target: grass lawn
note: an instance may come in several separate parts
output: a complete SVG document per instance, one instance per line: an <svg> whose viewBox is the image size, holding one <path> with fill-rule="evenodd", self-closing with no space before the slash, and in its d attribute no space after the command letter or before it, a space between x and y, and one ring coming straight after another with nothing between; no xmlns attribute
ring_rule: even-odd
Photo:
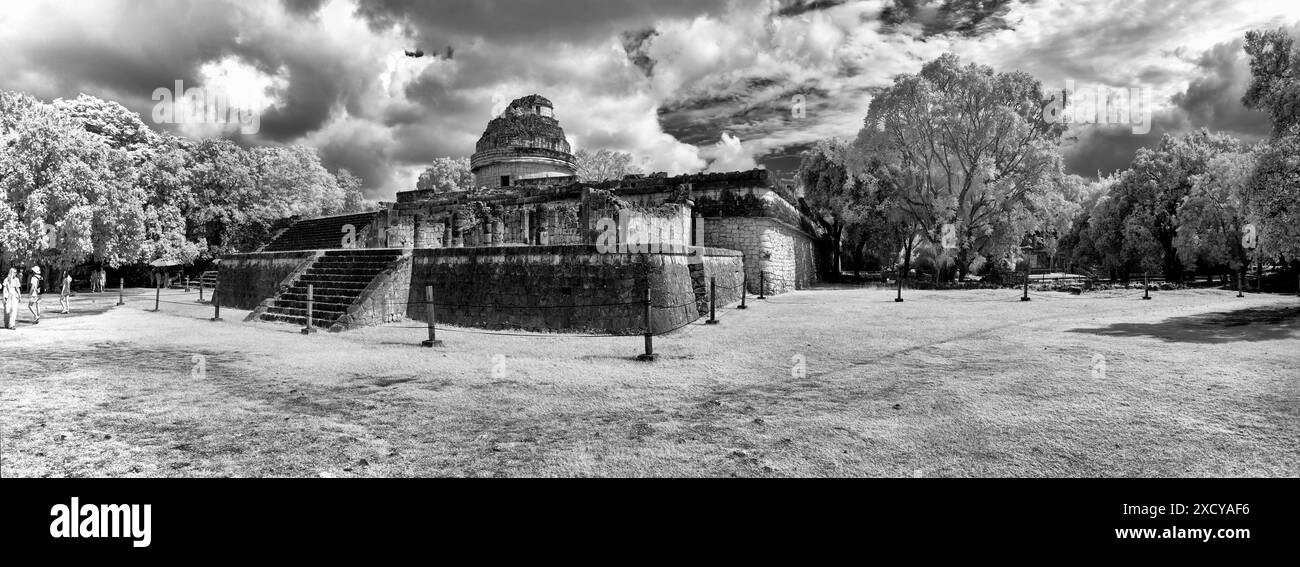
<svg viewBox="0 0 1300 567"><path fill-rule="evenodd" d="M643 339L473 334L440 329L443 349L418 348L423 330L398 326L304 336L293 326L241 322L246 311L223 310L224 322L210 323L211 309L174 290L155 314L151 292L137 291L124 307L112 307L117 295L78 295L71 315L50 314L34 327L23 314L18 332L0 329L0 476L1300 476L1300 298L1202 290L1159 292L1146 302L1138 290L1087 294L1035 293L1033 302L1019 302L1019 290L910 292L899 305L891 289L823 288L753 301L748 310L720 309L721 325L696 324L655 340L658 362L636 362Z"/></svg>

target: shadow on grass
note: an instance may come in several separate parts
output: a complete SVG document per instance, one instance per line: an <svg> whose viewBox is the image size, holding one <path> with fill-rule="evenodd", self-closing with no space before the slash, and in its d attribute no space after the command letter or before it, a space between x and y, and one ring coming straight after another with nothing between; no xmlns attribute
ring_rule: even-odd
<svg viewBox="0 0 1300 567"><path fill-rule="evenodd" d="M1156 338L1169 342L1203 343L1207 344L1241 341L1283 340L1300 335L1300 306L1266 307L1240 309L1228 312L1219 312L1169 318L1157 323L1117 323L1106 327L1070 329L1068 332L1120 337L1143 336Z"/></svg>

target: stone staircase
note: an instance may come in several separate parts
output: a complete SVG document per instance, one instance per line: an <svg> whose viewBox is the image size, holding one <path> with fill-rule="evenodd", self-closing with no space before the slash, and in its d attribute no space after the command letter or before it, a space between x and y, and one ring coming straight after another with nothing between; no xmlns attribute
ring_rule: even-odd
<svg viewBox="0 0 1300 567"><path fill-rule="evenodd" d="M258 318L263 321L271 321L302 325L306 324L307 293L309 284L313 286L313 326L327 329L354 304L373 280L391 264L403 255L401 250L385 249L328 250L293 282L290 287L274 298Z"/></svg>
<svg viewBox="0 0 1300 567"><path fill-rule="evenodd" d="M345 225L352 225L358 238L362 237L364 231L374 220L378 213L371 212L312 219L299 221L281 232L266 246L261 251L268 252L331 249L341 249Z"/></svg>

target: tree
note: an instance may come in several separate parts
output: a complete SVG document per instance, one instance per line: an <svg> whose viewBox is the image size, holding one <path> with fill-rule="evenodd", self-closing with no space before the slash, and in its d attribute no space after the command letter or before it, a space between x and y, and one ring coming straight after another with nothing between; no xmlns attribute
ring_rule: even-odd
<svg viewBox="0 0 1300 567"><path fill-rule="evenodd" d="M153 153L162 143L162 136L151 129L142 121L138 115L116 102L103 100L89 95L81 94L78 98L71 100L59 99L52 103L56 110L80 122L87 131L110 148L124 151L138 164L151 158Z"/></svg>
<svg viewBox="0 0 1300 567"><path fill-rule="evenodd" d="M1257 226L1260 257L1283 257L1293 262L1300 260L1300 212L1297 205L1300 201L1300 134L1293 129L1291 133L1273 140L1259 152L1255 173L1247 182L1245 188L1245 201L1249 204L1248 219Z"/></svg>
<svg viewBox="0 0 1300 567"><path fill-rule="evenodd" d="M1281 135L1300 123L1300 53L1295 47L1293 39L1284 28L1268 30L1255 30L1247 32L1243 46L1250 60L1251 80L1241 102L1247 107L1268 113L1272 121L1275 134Z"/></svg>
<svg viewBox="0 0 1300 567"><path fill-rule="evenodd" d="M470 162L468 158L457 158L443 157L434 159L430 167L421 174L417 183L417 190L429 190L440 193L474 190L474 178L470 168Z"/></svg>
<svg viewBox="0 0 1300 567"><path fill-rule="evenodd" d="M144 191L135 185L135 168L127 152L107 146L103 139L86 132L80 121L57 107L20 96L8 95L0 98L4 113L16 113L3 121L3 149L0 153L0 185L3 189L0 211L0 252L9 261L48 265L66 270L91 257L116 265L139 260L143 230L142 207Z"/></svg>
<svg viewBox="0 0 1300 567"><path fill-rule="evenodd" d="M1180 203L1177 212L1178 230L1173 242L1180 259L1186 265L1199 265L1209 268L1220 267L1230 269L1234 274L1250 261L1241 241L1243 227L1247 222L1247 185L1254 173L1255 161L1251 153L1222 153L1211 159L1202 174L1195 176L1191 190Z"/></svg>
<svg viewBox="0 0 1300 567"><path fill-rule="evenodd" d="M258 205L253 217L262 221L272 221L293 216L309 217L336 212L343 207L344 196L335 177L323 166L315 148L296 146L266 146L254 148L250 151L254 166L253 183L258 197Z"/></svg>
<svg viewBox="0 0 1300 567"><path fill-rule="evenodd" d="M972 265L988 256L1016 254L1024 235L1041 228L1034 214L1060 172L1059 142L1066 125L1050 123L1043 118L1044 95L1040 83L1023 72L996 73L989 67L972 64L963 67L955 55L947 54L925 65L918 75L902 75L872 99L856 148L879 154L892 165L889 169L900 189L899 208L909 223L916 224L932 246L943 249L944 233L955 236L951 253L961 279Z"/></svg>
<svg viewBox="0 0 1300 567"><path fill-rule="evenodd" d="M377 205L375 201L366 199L362 190L362 180L343 167L334 174L338 185L343 194L343 203L341 213L357 213L370 211L375 209Z"/></svg>
<svg viewBox="0 0 1300 567"><path fill-rule="evenodd" d="M201 239L208 244L208 253L212 256L247 249L250 244L238 235L240 229L258 220L259 197L256 193L254 174L254 162L248 152L228 140L206 139L195 144L191 151L193 162L190 173L190 182L196 204L189 212L190 239L194 241Z"/></svg>
<svg viewBox="0 0 1300 567"><path fill-rule="evenodd" d="M632 163L632 156L628 153L603 149L593 152L581 148L574 155L577 168L577 177L579 181L590 182L594 183L609 180L620 180L629 174L643 173L641 169Z"/></svg>
<svg viewBox="0 0 1300 567"><path fill-rule="evenodd" d="M1190 192L1197 176L1204 174L1210 161L1221 154L1245 152L1246 146L1231 136L1213 134L1203 129L1178 138L1166 134L1155 148L1140 148L1131 166L1112 189L1113 198L1123 201L1125 214L1122 221L1122 256L1137 261L1143 272L1161 272L1172 281L1181 281L1183 264L1174 245L1178 227L1178 207Z"/></svg>
<svg viewBox="0 0 1300 567"><path fill-rule="evenodd" d="M825 227L833 252L832 275L839 277L841 263L841 246L845 229L851 224L861 221L868 213L869 182L851 172L849 166L849 146L843 140L832 138L818 141L813 147L803 153L796 178L799 186L802 190L805 204L810 208L814 218Z"/></svg>
<svg viewBox="0 0 1300 567"><path fill-rule="evenodd" d="M1300 221L1294 211L1296 202L1300 202L1300 161L1296 157L1296 151L1300 148L1300 53L1286 29L1247 32L1244 48L1250 58L1252 80L1243 99L1245 106L1268 112L1273 123L1274 137L1258 155L1258 170L1245 188L1250 205L1249 218L1258 225L1260 253L1265 256L1282 256L1294 262L1300 258Z"/></svg>

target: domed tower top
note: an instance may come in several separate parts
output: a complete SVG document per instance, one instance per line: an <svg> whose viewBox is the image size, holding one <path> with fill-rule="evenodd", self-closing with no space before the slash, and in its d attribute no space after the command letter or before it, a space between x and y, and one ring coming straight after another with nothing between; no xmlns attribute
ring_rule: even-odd
<svg viewBox="0 0 1300 567"><path fill-rule="evenodd" d="M554 115L552 103L543 96L532 94L512 101L503 113L490 121L476 145L476 151L471 158L471 168L478 187L496 187L513 185L517 180L571 177L575 175L576 165L570 146Z"/></svg>

